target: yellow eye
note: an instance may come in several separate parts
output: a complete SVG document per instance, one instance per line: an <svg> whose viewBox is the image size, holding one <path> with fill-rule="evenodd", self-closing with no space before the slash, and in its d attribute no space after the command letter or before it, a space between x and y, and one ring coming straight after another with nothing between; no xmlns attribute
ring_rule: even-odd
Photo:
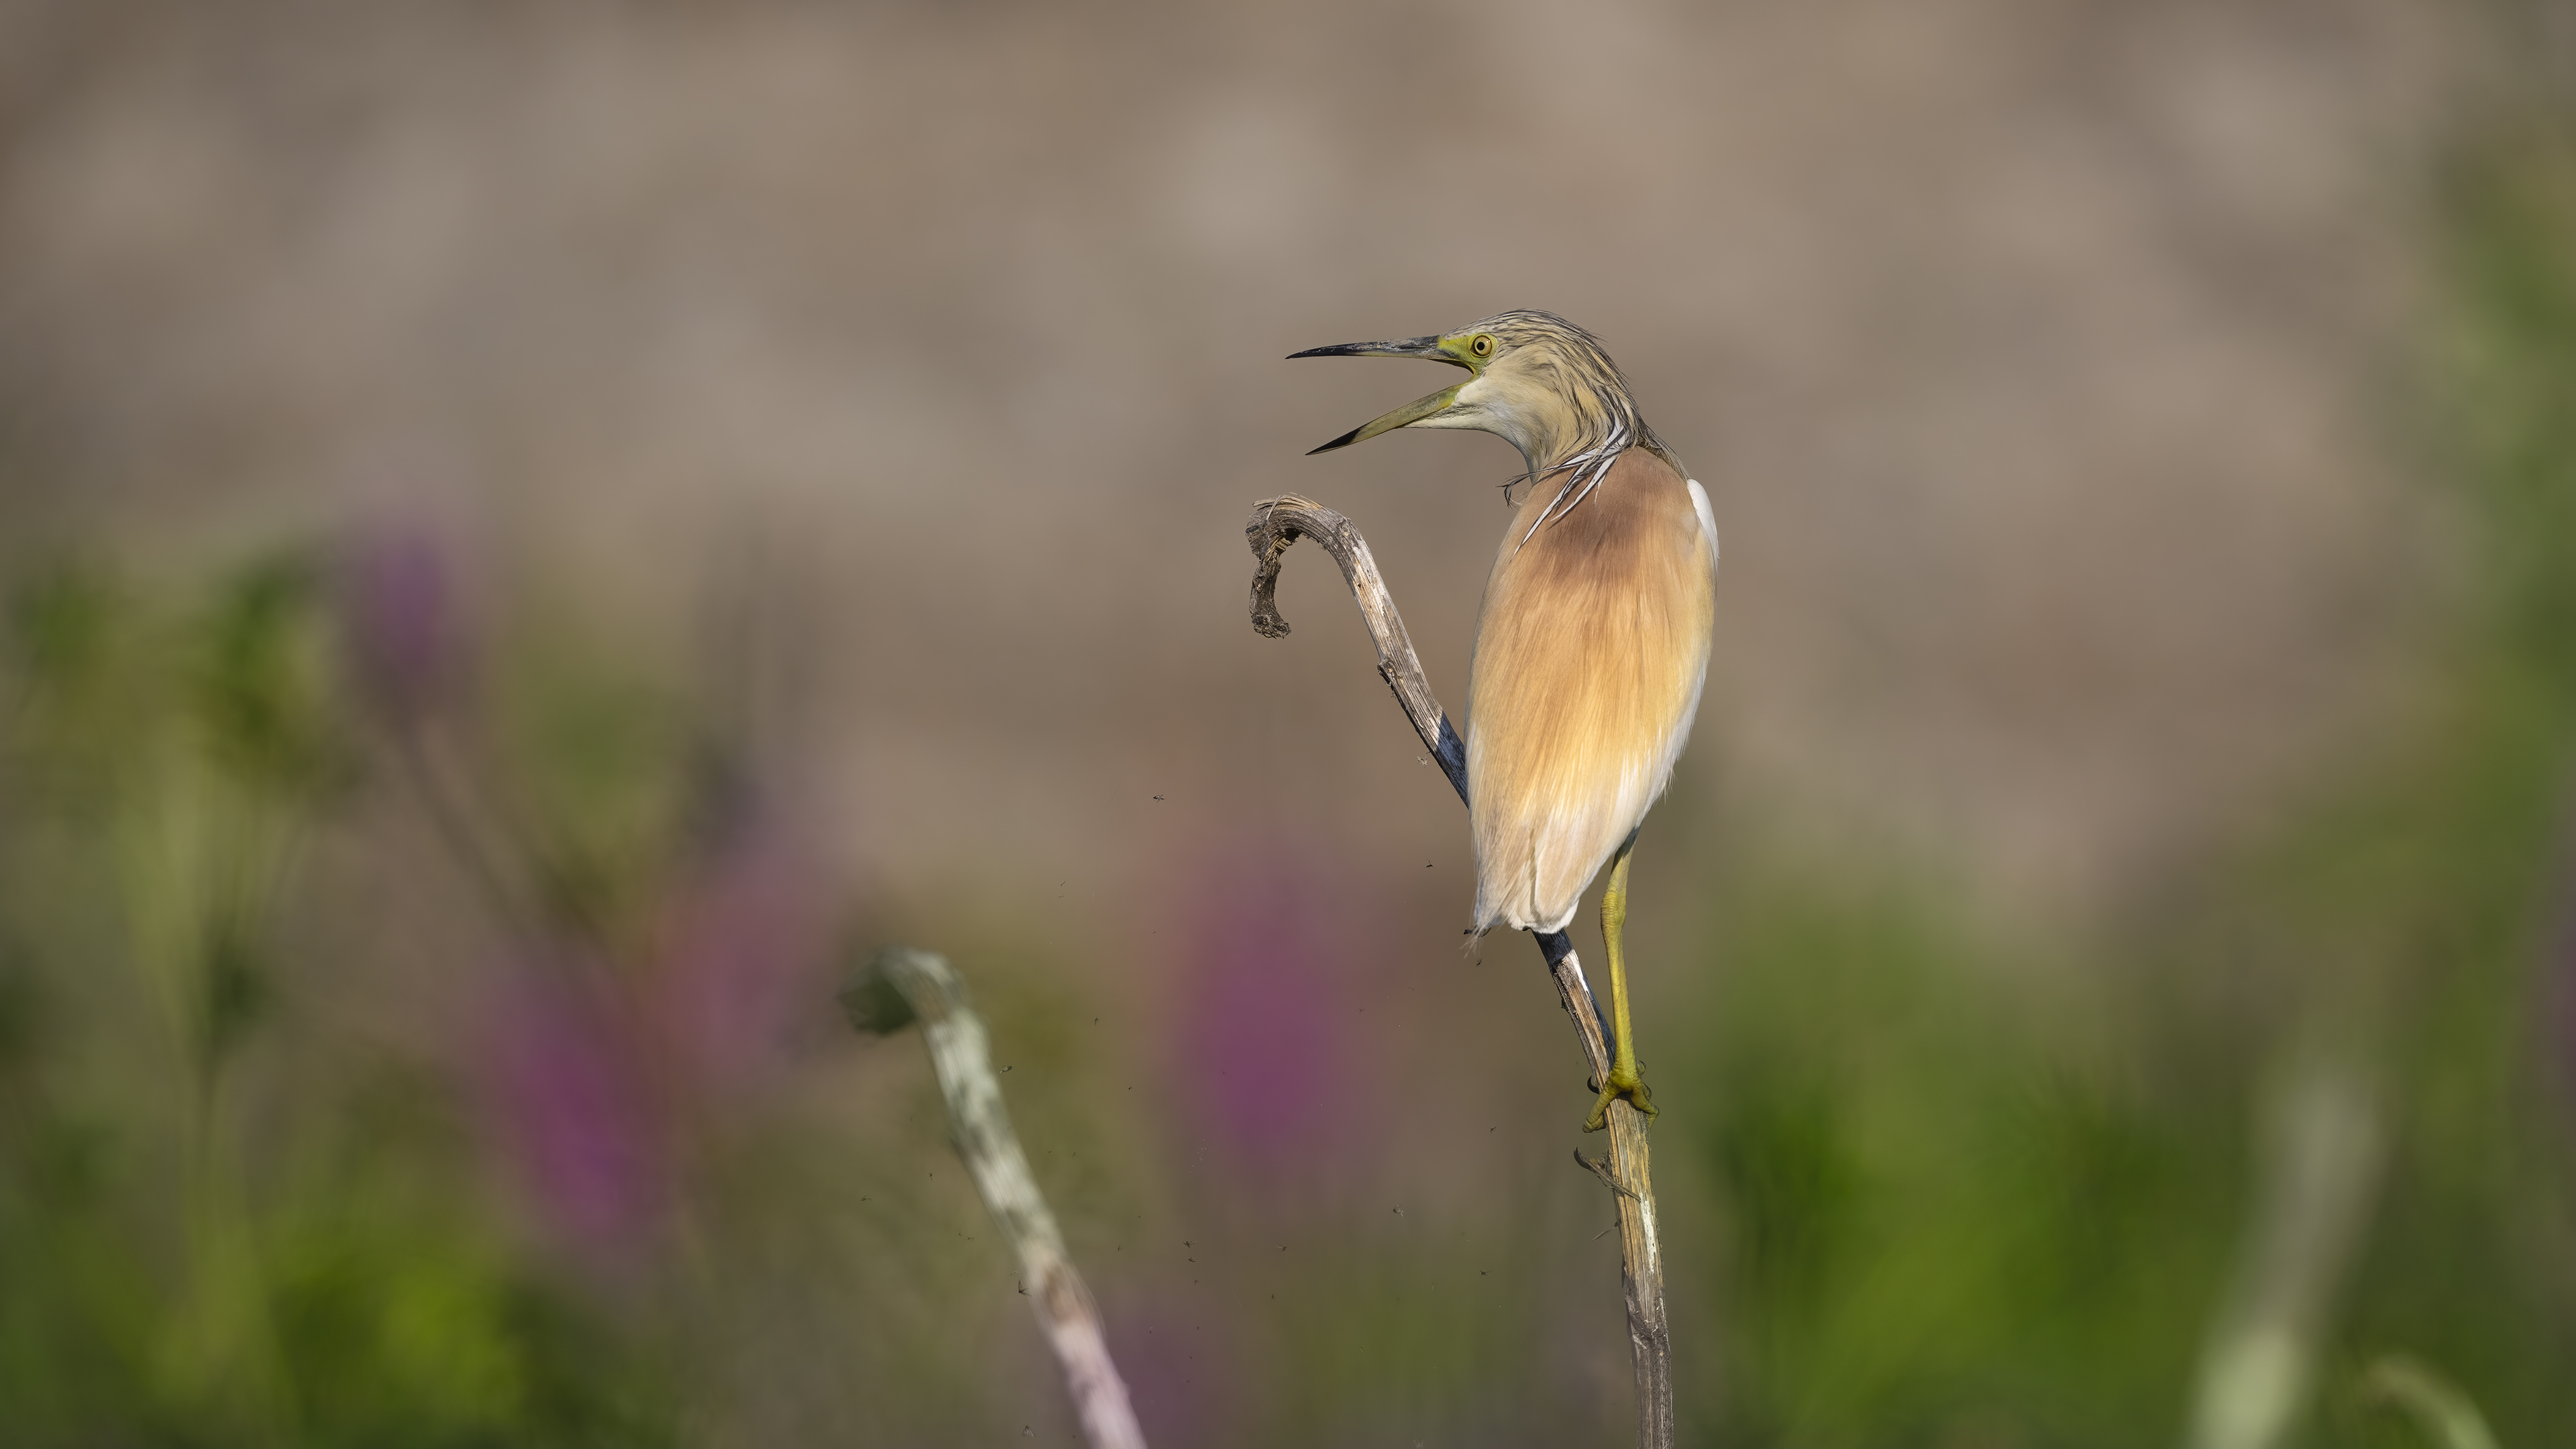
<svg viewBox="0 0 2576 1449"><path fill-rule="evenodd" d="M1475 356L1482 358L1490 355L1494 348L1494 339L1491 335L1480 334L1473 339L1469 348Z"/></svg>

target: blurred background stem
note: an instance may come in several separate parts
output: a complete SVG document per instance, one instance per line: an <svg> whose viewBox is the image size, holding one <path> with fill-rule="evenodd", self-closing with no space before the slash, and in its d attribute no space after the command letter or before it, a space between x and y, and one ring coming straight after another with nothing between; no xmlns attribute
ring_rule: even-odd
<svg viewBox="0 0 2576 1449"><path fill-rule="evenodd" d="M2264 1099L2253 1205L2231 1286L2204 1348L2187 1440L2190 1449L2268 1449L2284 1441L2309 1397L2326 1328L2343 1274L2369 1213L2383 1150L2379 1109L2368 1084L2350 1063L2319 1057L2312 1051L2280 1068Z"/></svg>

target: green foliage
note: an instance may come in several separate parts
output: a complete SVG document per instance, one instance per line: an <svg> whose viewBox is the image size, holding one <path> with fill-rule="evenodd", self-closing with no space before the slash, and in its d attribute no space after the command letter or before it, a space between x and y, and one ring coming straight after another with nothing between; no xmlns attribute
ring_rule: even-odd
<svg viewBox="0 0 2576 1449"><path fill-rule="evenodd" d="M1712 1010L1710 1079L1700 1093L1716 1105L1701 1139L1725 1202L1721 1283L1731 1366L1714 1425L1719 1443L1910 1444L1966 1435L1996 1442L2163 1443L2171 1438L2198 1332L2222 1268L2238 1163L2230 1123L2210 1120L2192 1095L2158 1093L2076 1044L2097 1038L2029 1005L2029 974L1904 895L1775 879L1728 893L1721 993Z"/></svg>
<svg viewBox="0 0 2576 1449"><path fill-rule="evenodd" d="M224 583L210 612L196 627L188 701L217 764L249 788L291 795L319 789L338 771L344 750L339 696L329 666L330 631L319 607L321 571L312 561L292 554L259 561Z"/></svg>
<svg viewBox="0 0 2576 1449"><path fill-rule="evenodd" d="M1712 1017L1705 1157L1721 1189L1729 1254L1716 1289L1731 1337L1713 1442L1785 1445L2171 1443L2252 1202L2242 1118L2265 1060L2319 1045L2377 1064L2396 1144L2325 1355L2329 1389L2359 1383L2336 1354L2421 1351L2462 1379L2376 1369L2366 1382L2394 1414L2329 1416L2330 1442L2545 1442L2576 1417L2576 1223L2565 1011L2567 807L2576 742L2576 144L2555 121L2465 144L2442 183L2450 306L2437 362L2439 461L2467 565L2438 627L2417 723L2141 934L2055 976L2100 982L2099 1000L2032 1009L2029 971L1895 889L1799 874L1734 884L1718 908L1713 973L1728 983Z"/></svg>
<svg viewBox="0 0 2576 1449"><path fill-rule="evenodd" d="M684 709L667 691L650 688L564 641L551 640L527 650L516 666L501 716L503 756L512 762L510 783L534 825L527 845L547 914L587 932L612 936L634 931L680 848L687 823L695 761Z"/></svg>
<svg viewBox="0 0 2576 1449"><path fill-rule="evenodd" d="M283 934L308 905L302 840L324 828L356 779L359 754L323 572L302 554L278 554L211 582L198 608L167 606L92 563L60 563L12 591L0 723L0 791L18 807L0 816L0 1284L0 1441L13 1445L332 1446L655 1446L675 1441L674 1395L649 1343L613 1324L560 1272L513 1249L507 1225L478 1200L479 1164L452 1131L422 1129L471 1107L412 1074L371 1086L310 1058L282 1079L297 972Z"/></svg>

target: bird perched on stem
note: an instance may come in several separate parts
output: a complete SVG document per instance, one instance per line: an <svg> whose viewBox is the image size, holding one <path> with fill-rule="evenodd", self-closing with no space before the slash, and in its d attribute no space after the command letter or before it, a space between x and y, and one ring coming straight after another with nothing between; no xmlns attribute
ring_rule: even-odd
<svg viewBox="0 0 2576 1449"><path fill-rule="evenodd" d="M1668 783L1701 696L1713 623L1717 538L1708 497L1643 419L1622 375L1594 336L1550 313L1510 310L1446 334L1314 348L1291 356L1392 356L1439 361L1468 371L1469 379L1394 410L1311 451L1328 452L1401 428L1473 429L1500 435L1521 453L1529 490L1516 509L1484 591L1472 661L1466 752L1478 884L1473 929L1562 930L1605 862L1613 866L1600 911L1612 982L1615 1059L1585 1126L1599 1130L1614 1099L1655 1115L1635 1054L1622 941L1630 855L1644 815Z"/></svg>

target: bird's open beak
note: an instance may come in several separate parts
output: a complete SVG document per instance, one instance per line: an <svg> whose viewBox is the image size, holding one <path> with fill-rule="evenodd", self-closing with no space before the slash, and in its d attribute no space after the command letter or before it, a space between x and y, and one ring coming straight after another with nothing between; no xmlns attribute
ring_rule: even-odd
<svg viewBox="0 0 2576 1449"><path fill-rule="evenodd" d="M1310 451L1309 456L1351 445L1422 420L1449 407L1463 383L1409 403ZM1389 341L1345 344L1314 348L1289 355L1293 358L1332 356L1382 356L1422 358L1465 368L1469 365L1440 350L1438 334Z"/></svg>

